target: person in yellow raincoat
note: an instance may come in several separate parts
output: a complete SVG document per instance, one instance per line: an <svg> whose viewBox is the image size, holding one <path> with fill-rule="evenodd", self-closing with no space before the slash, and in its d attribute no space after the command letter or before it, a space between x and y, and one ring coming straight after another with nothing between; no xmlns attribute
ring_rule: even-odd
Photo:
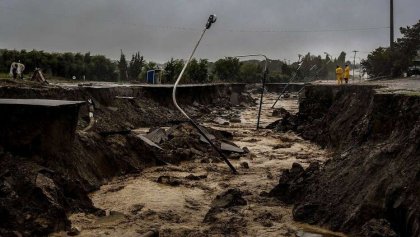
<svg viewBox="0 0 420 237"><path fill-rule="evenodd" d="M350 70L351 70L349 66L350 65L345 65L344 74L344 80L347 85L350 77Z"/></svg>
<svg viewBox="0 0 420 237"><path fill-rule="evenodd" d="M343 78L343 70L341 66L337 65L336 70L336 76L337 84L342 84Z"/></svg>

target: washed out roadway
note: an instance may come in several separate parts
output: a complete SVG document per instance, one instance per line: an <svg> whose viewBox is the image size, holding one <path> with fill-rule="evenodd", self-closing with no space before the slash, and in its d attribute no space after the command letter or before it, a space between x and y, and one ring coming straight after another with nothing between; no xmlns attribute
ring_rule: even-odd
<svg viewBox="0 0 420 237"><path fill-rule="evenodd" d="M228 125L220 125L208 120L203 123L216 129L232 132L234 136L233 142L239 146L248 148L251 152L237 160L231 160L240 173L234 176L223 162L212 163L184 162L177 166L168 166L147 168L139 174L115 179L90 195L95 206L106 211L107 215L103 217L97 217L91 214L79 213L72 214L70 218L73 226L81 229L80 236L138 236L152 229L159 230L161 236L299 236L303 237L332 236L341 236L343 235L312 227L302 225L293 221L291 211L292 207L285 205L273 198L261 196L261 192L268 192L277 184L281 170L290 168L293 162L298 162L305 166L314 161L324 161L329 155L326 151L292 133L278 133L265 129L255 130L256 122L257 106L244 109L234 107L225 113L239 113L241 117L241 123L232 123ZM233 212L228 210L218 215L217 220L210 223L203 223L204 217L208 211L211 203L217 195L231 188L239 188L243 193L248 205L237 208ZM279 118L271 117L272 107L276 94L267 94L263 106L261 123L262 128ZM183 182L178 186L173 186L157 183L157 179L163 175L180 178ZM276 107L281 106L290 111L297 112L297 99L281 100ZM208 177L198 180L188 180L184 178L192 173L197 176L204 175ZM244 162L249 163L249 169L243 168L240 164ZM66 236L64 232L54 234L54 236ZM306 230L325 234L317 234L309 233L302 230ZM144 128L139 130L148 130Z"/></svg>

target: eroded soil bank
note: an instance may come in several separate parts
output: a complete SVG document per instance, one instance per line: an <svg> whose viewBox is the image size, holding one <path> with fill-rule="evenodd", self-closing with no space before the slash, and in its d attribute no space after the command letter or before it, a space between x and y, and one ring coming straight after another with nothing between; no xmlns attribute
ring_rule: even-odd
<svg viewBox="0 0 420 237"><path fill-rule="evenodd" d="M311 167L304 171L301 167L294 167L288 172L283 173L278 184L271 194L288 203L294 203L293 214L295 220L322 225L334 230L346 232L358 236L420 236L420 100L420 96L398 93L386 93L376 86L352 85L341 87L329 85L314 85L307 87L299 104L299 113L295 116L290 116L279 124L276 129L280 131L291 129L297 131L303 137L335 151L334 157L321 166Z"/></svg>
<svg viewBox="0 0 420 237"><path fill-rule="evenodd" d="M109 87L81 86L65 87L53 85L41 85L29 82L2 81L0 87L0 98L9 98L83 100L93 99L95 106L95 126L88 132L80 131L88 125L88 106L81 108L78 128L74 141L69 143L65 150L56 150L51 155L29 149L23 154L9 150L0 144L0 236L44 236L57 230L68 230L71 226L66 214L81 211L98 215L105 215L103 211L96 208L87 194L97 189L112 178L132 173L139 173L145 168L160 164L159 153L130 131L138 126L169 126L183 121L182 117L175 111L169 102L170 88L160 91L160 89L136 87ZM195 94L192 88L184 87L179 91L183 107L194 117L206 112L208 107L212 108L214 104L223 104L227 109L231 104L252 103L246 94L242 94L244 88L236 85L218 85L214 86L194 88L202 92ZM29 140L29 147L39 145L36 136L31 144ZM7 116L8 111L1 111L2 116ZM158 90L157 94L151 93L151 89ZM22 139L17 136L10 139ZM236 96L232 102L232 95ZM25 128L31 125L25 124Z"/></svg>

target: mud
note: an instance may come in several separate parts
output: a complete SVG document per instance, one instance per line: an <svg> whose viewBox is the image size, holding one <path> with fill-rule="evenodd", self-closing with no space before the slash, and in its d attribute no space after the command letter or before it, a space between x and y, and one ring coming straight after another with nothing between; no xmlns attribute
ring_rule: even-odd
<svg viewBox="0 0 420 237"><path fill-rule="evenodd" d="M275 133L269 130L255 130L257 107L232 106L228 111L220 106L201 118L202 123L218 139L223 139L248 151L243 154L231 154L231 161L241 174L233 175L225 164L216 159L205 159L193 153L192 158L172 165L145 168L141 173L114 179L101 187L99 191L93 192L90 196L95 206L105 211L106 215L102 217L83 212L70 215L72 226L81 229L80 236L137 236L154 229L159 231L160 236L294 236L307 233L293 220L291 207L267 195L277 181L279 172L292 166L296 161L306 167L312 162L321 162L329 156L316 145L304 140L292 133ZM262 124L264 127L278 118L271 116L271 108L275 94L269 94L263 108ZM200 150L203 146L210 147L204 143L196 143L197 139L193 134L185 144L176 142L177 146L185 146L183 150ZM218 117L226 119L232 117L240 119L241 123L220 124L213 119ZM292 111L297 110L297 100L282 101L282 106ZM189 126L181 124L174 127L180 128L178 136L183 137L182 133L189 134ZM171 151L171 139L163 139L159 145ZM152 128L137 128L135 131L146 136ZM292 143L288 147L272 149L282 143ZM211 156L212 152L202 152L204 157ZM324 236L339 236L335 233L329 232ZM53 236L65 236L65 233L57 233ZM244 161L248 164L248 168L241 166ZM230 138L221 134L233 134ZM165 133L172 128L164 127Z"/></svg>
<svg viewBox="0 0 420 237"><path fill-rule="evenodd" d="M414 95L385 93L376 86L359 85L342 87L323 85L307 87L300 104L297 116L286 119L285 124L294 124L293 129L306 138L334 151L333 158L321 166L319 170L296 168L282 174L280 181L272 193L284 202L294 202L293 215L296 220L325 226L333 230L343 231L359 236L416 236L420 234L419 200L420 181L419 177L420 164L419 160L420 154L420 97ZM279 124L276 130L283 131L288 129Z"/></svg>
<svg viewBox="0 0 420 237"><path fill-rule="evenodd" d="M23 153L14 151L0 145L0 211L1 215L0 228L0 236L45 236L49 233L61 230L70 230L69 213L82 211L97 216L105 215L105 212L95 207L87 194L97 189L104 183L112 178L134 173L138 173L147 167L155 166L161 164L159 153L129 130L140 125L169 125L174 121L179 124L180 117L171 106L166 107L159 104L163 102L149 94L147 89L142 88L118 87L105 88L65 87L54 85L41 85L29 82L18 82L2 80L0 88L0 98L39 98L78 100L93 99L96 107L95 116L98 121L89 133L79 131L87 125L87 108L82 108L78 128L75 134L70 135L74 141L68 141L66 149L52 146L48 153L42 150L33 150ZM228 85L216 85L209 94L202 93L195 97L196 101L207 102L217 98L218 102L229 101L230 93L237 92ZM192 115L200 115L205 105L195 105L183 104ZM117 131L128 129L129 133L121 134ZM180 90L180 95L185 92L188 99L188 90ZM244 93L239 99L248 98ZM30 126L27 121L21 126ZM133 95L138 96L133 98L127 96ZM10 139L21 139L17 136ZM53 141L51 146L59 141ZM42 146L48 148L48 143ZM44 122L49 123L48 118ZM37 122L42 123L42 119Z"/></svg>

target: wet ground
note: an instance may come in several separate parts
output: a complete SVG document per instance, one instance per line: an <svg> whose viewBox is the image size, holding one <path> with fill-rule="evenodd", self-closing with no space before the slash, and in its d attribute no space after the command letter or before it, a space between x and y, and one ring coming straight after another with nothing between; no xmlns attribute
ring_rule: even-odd
<svg viewBox="0 0 420 237"><path fill-rule="evenodd" d="M415 76L417 77L400 78L384 80L350 80L349 84L368 85L376 85L384 87L378 90L381 92L384 93L399 93L411 95L420 95L420 76ZM336 84L336 80L325 80L321 81L317 81L311 83L313 84Z"/></svg>
<svg viewBox="0 0 420 237"><path fill-rule="evenodd" d="M202 163L198 161L183 162L178 166L168 166L147 168L140 175L118 178L102 186L100 190L91 194L95 206L106 211L106 216L102 217L81 213L71 215L72 226L81 230L80 236L138 236L152 229L158 230L161 236L295 236L306 237L329 236L343 236L325 230L296 223L292 220L291 207L283 204L274 198L266 197L260 193L268 192L277 184L281 170L290 168L295 161L306 167L311 161L324 161L329 154L315 145L302 139L294 133L276 133L265 129L255 130L256 122L257 106L244 109L237 107L225 112L240 115L241 123L233 123L222 125L203 119L204 125L234 133L233 142L239 146L248 148L251 153L231 161L241 174L233 176L225 163ZM242 191L243 198L247 201L247 205L229 209L217 214L212 222L202 222L216 196L232 187ZM271 116L275 95L268 94L263 106L261 124L264 127L279 118ZM297 112L297 99L283 100L277 104L292 112ZM163 184L156 181L163 176L167 176L178 180L176 185ZM63 232L52 236L67 236ZM148 128L141 128L137 131L146 131ZM244 162L248 164L248 169Z"/></svg>

